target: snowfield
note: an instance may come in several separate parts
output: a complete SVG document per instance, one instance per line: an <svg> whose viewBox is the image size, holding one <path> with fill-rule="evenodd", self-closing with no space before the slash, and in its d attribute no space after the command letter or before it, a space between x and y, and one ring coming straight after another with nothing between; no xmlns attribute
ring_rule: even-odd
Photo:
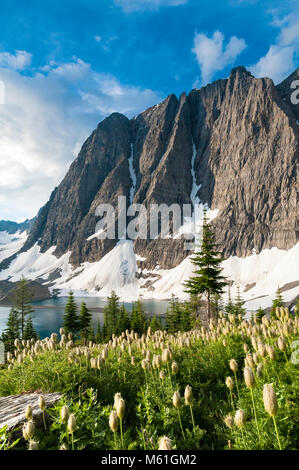
<svg viewBox="0 0 299 470"><path fill-rule="evenodd" d="M77 296L84 296L88 295L106 297L114 290L123 299L128 301L136 299L140 296L144 298L169 299L173 294L182 300L188 298L183 290L182 283L192 275L193 265L188 257L182 263L170 270L161 270L158 265L152 272L153 276L145 279L136 279L136 273L138 271L137 260L144 259L134 252L132 240L121 240L115 247L98 262L90 263L86 262L75 269L69 262L71 253L69 252L58 258L53 254L55 247L50 248L46 253L40 253L40 247L36 244L28 251L18 255L8 268L0 272L0 280L8 279L14 282L20 279L22 275L31 280L40 280L52 289L61 289L61 295L66 295L71 288ZM254 253L244 258L231 257L223 262L224 274L230 278L234 283L231 290L232 298L236 293L238 284L245 302L246 310L255 310L259 307L265 308L270 306L278 287L283 288L283 296L285 301L292 301L299 293L299 242L289 251L276 248L266 249L258 254ZM26 240L26 234L20 234L10 235L5 232L0 232L0 261L18 251ZM149 279L152 283L153 291L143 287ZM50 278L51 274L55 279L54 283ZM148 276L152 274L144 271Z"/></svg>
<svg viewBox="0 0 299 470"><path fill-rule="evenodd" d="M22 233L18 232L14 234L10 234L6 232L0 232L0 262L1 262L16 253L21 249L25 242L27 238L27 233L25 232Z"/></svg>

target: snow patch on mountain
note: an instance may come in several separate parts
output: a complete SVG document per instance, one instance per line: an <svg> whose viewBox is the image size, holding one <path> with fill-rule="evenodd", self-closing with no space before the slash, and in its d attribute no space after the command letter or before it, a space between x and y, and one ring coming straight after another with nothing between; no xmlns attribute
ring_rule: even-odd
<svg viewBox="0 0 299 470"><path fill-rule="evenodd" d="M27 238L27 232L21 232L19 231L14 234L10 234L7 232L0 232L0 262L8 258L16 253L21 249L25 242Z"/></svg>
<svg viewBox="0 0 299 470"><path fill-rule="evenodd" d="M51 273L58 272L64 278L71 275L73 271L73 269L69 262L71 251L58 258L52 254L54 253L56 246L52 247L44 253L40 253L40 248L36 243L32 248L25 252L19 254L12 262L8 268L0 272L0 280L5 280L7 279L13 282L16 282L23 276L31 280L36 280L38 279L47 280Z"/></svg>
<svg viewBox="0 0 299 470"><path fill-rule="evenodd" d="M14 282L18 281L22 275L31 280L40 280L51 289L59 289L62 295L66 295L71 288L77 295L107 297L113 289L124 300L136 300L140 295L144 298L169 299L172 294L181 299L187 299L187 295L184 291L183 283L192 275L194 267L189 257L177 266L169 270L164 270L158 267L151 272L143 271L147 278L136 278L136 273L141 271L137 266L137 260L144 259L134 252L133 240L120 240L114 248L99 261L93 263L85 262L75 269L70 263L70 251L59 258L54 255L55 247L51 247L47 252L41 254L40 247L36 244L27 251L18 255L8 268L0 272L0 280L8 279ZM283 288L283 297L285 301L290 301L299 295L299 242L289 251L276 248L267 249L243 258L231 257L223 262L224 275L233 281L231 293L234 298L238 285L245 302L245 308L249 311L269 307L276 293L278 287ZM6 253L10 252L26 240L26 235L20 234L9 236L2 231L0 241L0 250L8 246ZM147 281L151 281L151 289L144 287ZM15 241L9 237L17 237ZM5 245L8 240L12 241Z"/></svg>

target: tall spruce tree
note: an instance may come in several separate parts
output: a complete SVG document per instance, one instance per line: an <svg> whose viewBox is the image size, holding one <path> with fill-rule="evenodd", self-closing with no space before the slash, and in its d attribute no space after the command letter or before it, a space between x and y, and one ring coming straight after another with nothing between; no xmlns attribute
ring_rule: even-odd
<svg viewBox="0 0 299 470"><path fill-rule="evenodd" d="M34 310L32 308L31 303L34 297L32 289L30 288L28 280L23 276L18 282L13 295L13 300L14 308L18 313L20 320L21 338L24 338L25 320L27 315L31 314Z"/></svg>
<svg viewBox="0 0 299 470"><path fill-rule="evenodd" d="M133 303L131 316L130 323L130 327L131 329L139 334L142 334L145 330L147 326L146 318L144 310L143 305L140 299L137 300L137 301Z"/></svg>
<svg viewBox="0 0 299 470"><path fill-rule="evenodd" d="M71 333L75 334L79 329L80 328L78 319L77 314L77 307L76 303L74 299L74 296L72 291L70 291L69 294L67 303L65 307L64 322L63 326L66 333Z"/></svg>
<svg viewBox="0 0 299 470"><path fill-rule="evenodd" d="M24 338L25 340L29 340L33 339L37 341L38 337L36 330L34 328L31 315L30 315L26 321L26 323L24 331Z"/></svg>
<svg viewBox="0 0 299 470"><path fill-rule="evenodd" d="M278 287L276 292L276 296L272 303L272 306L270 314L272 318L276 318L276 308L278 307L282 307L284 306L284 302L282 294L281 289L282 288Z"/></svg>
<svg viewBox="0 0 299 470"><path fill-rule="evenodd" d="M119 303L119 298L113 290L110 295L107 300L108 300L108 304L104 308L103 313L104 311L104 322L103 329L102 333L105 338L110 338L114 332L116 333L117 324L120 310Z"/></svg>
<svg viewBox="0 0 299 470"><path fill-rule="evenodd" d="M234 313L237 315L242 315L242 318L246 313L246 311L243 306L244 302L244 300L241 295L239 286L237 286L237 294L235 298Z"/></svg>
<svg viewBox="0 0 299 470"><path fill-rule="evenodd" d="M120 334L130 328L130 318L128 312L125 307L123 303L119 311L117 323L116 327L117 331L117 334Z"/></svg>
<svg viewBox="0 0 299 470"><path fill-rule="evenodd" d="M3 341L5 347L5 351L8 352L13 352L14 348L14 343L15 339L20 339L20 317L18 312L16 309L12 308L9 313L8 320L7 318L6 326L1 336L1 340Z"/></svg>
<svg viewBox="0 0 299 470"><path fill-rule="evenodd" d="M92 331L91 324L92 315L87 307L85 302L83 301L81 305L81 307L79 315L79 322L80 334L85 343L86 343L87 339L91 336Z"/></svg>
<svg viewBox="0 0 299 470"><path fill-rule="evenodd" d="M221 274L222 270L221 266L222 258L217 250L217 246L215 242L213 233L209 226L207 219L206 211L204 211L203 225L202 230L202 237L200 250L195 253L191 260L195 268L193 275L185 284L185 291L191 296L198 296L202 294L206 295L207 305L207 311L208 321L211 317L211 301L212 295L222 293L227 283L224 276Z"/></svg>

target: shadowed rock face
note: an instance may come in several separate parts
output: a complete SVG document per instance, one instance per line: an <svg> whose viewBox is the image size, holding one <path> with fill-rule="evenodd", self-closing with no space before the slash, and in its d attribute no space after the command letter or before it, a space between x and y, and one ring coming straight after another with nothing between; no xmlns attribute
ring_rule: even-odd
<svg viewBox="0 0 299 470"><path fill-rule="evenodd" d="M194 141L196 149L195 168L196 182L200 187L197 197L211 208L219 210L217 218L213 222L216 237L224 256L247 256L254 248L258 251L275 246L286 250L298 242L298 198L299 178L298 173L299 113L298 107L290 102L290 83L298 77L298 70L276 88L270 78L256 79L243 66L233 69L229 78L217 81L178 99L173 95L131 120L116 112L100 123L85 143L61 184L53 192L49 201L41 210L22 251L26 250L38 241L43 252L55 245L57 256L71 250L71 261L75 266L84 261L97 261L114 247L115 241L86 240L95 232L95 209L101 203L113 203L116 207L118 195L124 195L130 200L131 181L129 163L133 148L133 168L137 178L133 201L139 203L189 204L192 187L191 165ZM181 240L145 241L135 241L135 251L147 259L141 263L144 268L151 269L157 265L167 269L179 264L187 254Z"/></svg>

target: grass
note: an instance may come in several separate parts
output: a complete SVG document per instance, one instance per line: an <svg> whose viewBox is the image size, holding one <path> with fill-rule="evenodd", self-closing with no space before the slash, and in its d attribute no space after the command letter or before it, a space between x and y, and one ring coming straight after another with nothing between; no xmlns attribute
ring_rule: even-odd
<svg viewBox="0 0 299 470"><path fill-rule="evenodd" d="M73 448L78 449L157 449L166 443L175 449L299 449L299 384L298 365L291 362L292 344L298 337L298 319L291 317L286 309L281 309L277 319L271 320L267 319L261 324L232 316L219 318L208 327L171 335L160 331L139 337L133 332L126 332L104 345L92 344L86 347L68 342L60 345L55 337L18 347L7 368L0 370L0 396L36 391L43 392L63 392L63 399L47 412L51 418L51 424L45 429L36 429L34 437L28 443L23 439L15 444L15 448L27 448L34 445L41 449ZM274 417L269 415L265 408L263 400L263 385L271 382L277 402L277 412ZM248 365L248 353L257 361L250 364L255 378L254 386L248 389L244 381L243 372L244 364ZM62 420L60 414L64 404L75 417L76 426L71 434L68 430L66 419ZM233 418L238 409L244 410L247 417L242 428L232 424L233 419L224 421L229 414ZM227 387L225 381L232 372L229 365L232 358L238 365L232 390ZM114 408L118 414L116 431L109 428L109 418ZM192 386L192 400L185 403L184 393L187 385ZM118 392L124 400L121 406L114 405L114 397ZM283 336L286 340L285 351L278 348L278 338ZM273 359L261 345L272 345L275 355ZM175 408L173 402L173 394L178 391L181 397ZM13 440L2 430L7 449ZM248 352L244 353L244 343L247 344ZM175 361L179 367L171 367ZM170 441L162 440L165 435Z"/></svg>

